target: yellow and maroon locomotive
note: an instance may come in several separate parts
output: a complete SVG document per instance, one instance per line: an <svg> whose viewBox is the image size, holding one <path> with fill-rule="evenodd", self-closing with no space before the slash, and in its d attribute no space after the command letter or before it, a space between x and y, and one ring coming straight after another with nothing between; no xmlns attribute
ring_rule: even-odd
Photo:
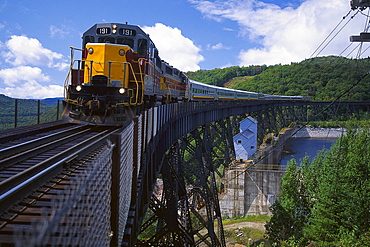
<svg viewBox="0 0 370 247"><path fill-rule="evenodd" d="M184 100L188 79L183 73L160 59L157 48L146 33L138 26L114 23L95 24L83 34L83 49L72 48L71 65L69 73L65 83L64 116L69 122L111 125L123 125L144 108L171 102L176 102ZM74 51L82 51L81 59L74 59Z"/></svg>
<svg viewBox="0 0 370 247"><path fill-rule="evenodd" d="M182 72L160 59L158 51L154 44L146 33L138 26L114 23L94 24L83 36L83 49L72 48L71 65L65 85L65 95L63 117L71 122L104 125L124 125L143 110L154 106L172 102L191 101L243 101L260 100L307 101L310 97L296 96L270 95L254 92L243 91L210 85L190 80ZM82 51L81 59L74 60L74 51Z"/></svg>

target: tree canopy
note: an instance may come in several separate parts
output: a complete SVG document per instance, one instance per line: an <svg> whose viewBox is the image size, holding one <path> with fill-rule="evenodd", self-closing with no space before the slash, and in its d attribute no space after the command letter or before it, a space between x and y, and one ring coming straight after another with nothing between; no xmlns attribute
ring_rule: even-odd
<svg viewBox="0 0 370 247"><path fill-rule="evenodd" d="M370 96L368 92L370 91L370 77L365 76L370 69L370 59L349 59L342 57L328 56L330 57L318 57L305 60L299 63L294 63L287 65L236 67L206 71L201 70L196 72L186 73L191 79L210 84L243 90L269 94L284 95L296 95L309 96L314 100L319 100L330 101L335 99L344 92L349 89L350 86L356 84L360 79L361 82L340 99L342 100L359 101L370 100ZM366 77L361 81L362 76Z"/></svg>
<svg viewBox="0 0 370 247"><path fill-rule="evenodd" d="M284 246L306 246L312 241L318 246L370 246L370 161L370 131L368 127L362 129L354 128L349 130L346 135L341 137L330 150L326 152L322 151L309 165L306 159L299 165L294 161L290 163L281 183L281 197L272 207L273 216L266 226L266 233L271 240Z"/></svg>
<svg viewBox="0 0 370 247"><path fill-rule="evenodd" d="M18 108L17 121L17 126L21 126L33 124L37 123L38 108L38 104L37 100L25 99L18 99L18 103L17 108ZM0 130L14 127L15 115L15 99L4 95L0 94ZM44 115L40 117L40 121L43 122L56 121L56 106L45 103L41 100L40 107L40 114ZM53 115L55 116L48 116Z"/></svg>
<svg viewBox="0 0 370 247"><path fill-rule="evenodd" d="M209 84L218 86L222 86L228 82L233 78L238 77L253 76L259 74L268 68L265 64L261 66L256 66L242 67L236 66L220 69L219 68L211 70L199 70L195 72L188 72L186 73L189 78L193 80Z"/></svg>

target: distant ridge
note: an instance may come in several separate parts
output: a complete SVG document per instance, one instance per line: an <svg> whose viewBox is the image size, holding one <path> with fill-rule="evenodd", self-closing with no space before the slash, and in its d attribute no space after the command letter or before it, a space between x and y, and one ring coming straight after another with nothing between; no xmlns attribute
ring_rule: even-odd
<svg viewBox="0 0 370 247"><path fill-rule="evenodd" d="M36 124L37 122L38 105L37 100L31 99L17 99L18 103L17 126L21 126L25 125ZM2 94L0 94L0 129L14 128L15 116L15 99ZM40 100L40 104L41 120L43 122L56 121L56 109L57 101L64 98L48 98L46 99ZM47 116L43 115L50 112Z"/></svg>
<svg viewBox="0 0 370 247"><path fill-rule="evenodd" d="M58 100L60 101L60 105L63 99L63 97L58 97L56 98L49 98L41 99L41 103L42 102L46 104L52 105L56 105L58 104Z"/></svg>
<svg viewBox="0 0 370 247"><path fill-rule="evenodd" d="M222 69L202 70L187 73L190 79L214 85L222 86L226 84L228 88L232 88L237 89L268 94L283 95L296 95L309 96L313 100L317 100L330 101L335 99L352 85L356 83L368 73L370 66L370 58L356 59L349 59L344 57L332 56L311 58L298 63L292 63L289 65L280 65L282 64L268 66L264 65L258 66L240 67L236 66ZM370 101L370 76L366 77L358 85L341 97L342 101Z"/></svg>
<svg viewBox="0 0 370 247"><path fill-rule="evenodd" d="M40 99L29 99L14 98L7 96L3 94L0 94L0 102L11 102L13 103L15 99L21 100L24 101L36 101ZM43 103L50 105L57 105L58 100L61 101L63 100L63 97L56 97L54 98L49 98L41 99L39 100Z"/></svg>

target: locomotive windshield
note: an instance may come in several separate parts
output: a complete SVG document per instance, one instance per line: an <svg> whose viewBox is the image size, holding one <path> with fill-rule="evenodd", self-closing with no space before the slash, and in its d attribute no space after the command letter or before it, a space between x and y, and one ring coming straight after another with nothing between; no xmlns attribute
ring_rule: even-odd
<svg viewBox="0 0 370 247"><path fill-rule="evenodd" d="M117 40L117 44L121 44L130 46L133 50L134 46L134 40L130 38L118 38Z"/></svg>
<svg viewBox="0 0 370 247"><path fill-rule="evenodd" d="M99 37L98 42L99 43L112 43L114 44L115 42L115 38L108 36L102 36L104 37Z"/></svg>

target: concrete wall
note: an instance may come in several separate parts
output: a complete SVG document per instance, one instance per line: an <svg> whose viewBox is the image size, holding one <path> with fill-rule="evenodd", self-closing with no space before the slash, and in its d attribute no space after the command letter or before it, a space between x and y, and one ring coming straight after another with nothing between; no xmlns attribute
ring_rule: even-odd
<svg viewBox="0 0 370 247"><path fill-rule="evenodd" d="M284 143L292 136L294 132L294 128L283 128L285 129L281 130L277 136L274 136L274 139L269 143L264 143L260 146L260 150L252 157L255 161L256 164L258 160L258 164L263 165L271 165L271 170L273 166L279 165L281 159L281 155L283 150Z"/></svg>
<svg viewBox="0 0 370 247"><path fill-rule="evenodd" d="M244 163L235 164L226 171L224 192L220 197L220 206L222 216L235 217L242 217L248 215L266 214L270 215L269 207L280 197L280 180L285 172L278 170L272 170L279 165L283 148L283 144L291 137L294 132L294 128L285 128L276 135L270 134L266 139L270 141L262 144L259 151L252 157L255 169L247 169L248 164ZM259 166L265 168L257 170Z"/></svg>
<svg viewBox="0 0 370 247"><path fill-rule="evenodd" d="M246 199L245 204L245 215L249 215L266 214L270 215L269 207L279 198L280 194L280 181L285 171L261 170L247 170L245 174L246 183L245 194Z"/></svg>
<svg viewBox="0 0 370 247"><path fill-rule="evenodd" d="M220 201L221 215L231 217L242 217L248 215L266 214L270 215L269 207L271 206L280 195L280 181L285 171L263 170L245 170L240 165L227 171L225 175L225 181L229 181L225 185L224 193L219 197Z"/></svg>
<svg viewBox="0 0 370 247"><path fill-rule="evenodd" d="M342 128L314 128L306 127L302 128L298 126L299 127L296 127L295 131L299 130L296 134L292 136L293 138L297 137L298 138L338 138L342 135L346 133L346 129Z"/></svg>

